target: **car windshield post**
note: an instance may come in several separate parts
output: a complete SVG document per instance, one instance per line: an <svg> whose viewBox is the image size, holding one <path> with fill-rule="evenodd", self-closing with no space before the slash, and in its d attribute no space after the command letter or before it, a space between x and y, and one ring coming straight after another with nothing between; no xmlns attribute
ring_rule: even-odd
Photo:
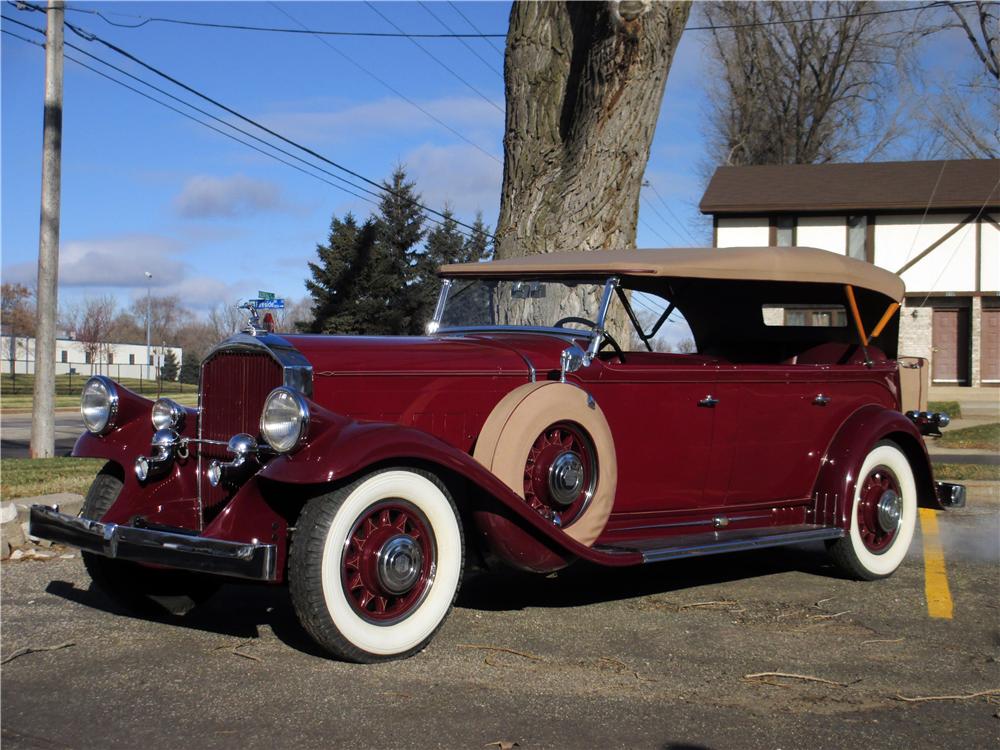
<svg viewBox="0 0 1000 750"><path fill-rule="evenodd" d="M435 333L440 326L449 293L454 283L453 279L445 279L442 284L431 322L427 324L427 332L431 334Z"/></svg>
<svg viewBox="0 0 1000 750"><path fill-rule="evenodd" d="M619 283L618 277L611 277L606 280L593 335L587 353L588 358L592 359L596 357L604 337L606 319L614 291Z"/></svg>

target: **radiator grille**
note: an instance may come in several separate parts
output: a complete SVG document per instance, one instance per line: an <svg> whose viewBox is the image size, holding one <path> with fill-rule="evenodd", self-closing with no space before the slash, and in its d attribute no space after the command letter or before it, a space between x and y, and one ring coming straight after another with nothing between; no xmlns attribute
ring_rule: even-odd
<svg viewBox="0 0 1000 750"><path fill-rule="evenodd" d="M227 441L236 434L247 433L259 439L259 419L266 396L283 382L283 372L281 366L267 354L241 351L217 352L202 369L200 403L201 407L200 422L201 439ZM203 509L208 513L229 499L234 489L221 486L212 488L204 474L213 458L226 461L231 459L224 446L200 444L200 488Z"/></svg>

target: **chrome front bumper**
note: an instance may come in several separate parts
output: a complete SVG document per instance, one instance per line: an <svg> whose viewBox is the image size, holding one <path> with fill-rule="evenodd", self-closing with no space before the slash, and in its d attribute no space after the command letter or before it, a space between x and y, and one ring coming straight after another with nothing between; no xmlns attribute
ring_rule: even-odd
<svg viewBox="0 0 1000 750"><path fill-rule="evenodd" d="M59 512L57 508L33 504L30 512L29 531L31 535L112 558L187 570L261 581L273 581L277 580L275 544L233 542L206 537L100 522Z"/></svg>

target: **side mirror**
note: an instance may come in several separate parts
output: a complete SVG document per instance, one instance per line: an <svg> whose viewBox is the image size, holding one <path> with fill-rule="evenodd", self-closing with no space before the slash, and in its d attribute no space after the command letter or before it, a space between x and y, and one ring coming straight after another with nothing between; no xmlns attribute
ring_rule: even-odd
<svg viewBox="0 0 1000 750"><path fill-rule="evenodd" d="M566 383L566 373L571 373L576 371L589 364L587 354L578 346L574 344L568 347L561 352L560 361L561 369L560 378L560 382Z"/></svg>

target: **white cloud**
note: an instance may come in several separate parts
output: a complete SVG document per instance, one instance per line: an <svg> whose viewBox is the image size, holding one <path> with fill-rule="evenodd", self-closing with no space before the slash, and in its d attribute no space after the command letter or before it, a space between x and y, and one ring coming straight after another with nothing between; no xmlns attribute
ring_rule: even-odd
<svg viewBox="0 0 1000 750"><path fill-rule="evenodd" d="M469 217L478 210L483 211L485 221L491 225L496 221L502 178L502 166L472 147L464 145L441 146L423 145L406 154L403 160L409 177L414 180L422 196L424 204L438 209L447 204L460 217Z"/></svg>
<svg viewBox="0 0 1000 750"><path fill-rule="evenodd" d="M242 175L227 177L216 177L205 175L199 175L189 179L173 203L175 211L181 216L187 218L198 218L239 217L265 212L287 210L278 186L271 182L255 179Z"/></svg>
<svg viewBox="0 0 1000 750"><path fill-rule="evenodd" d="M59 285L69 287L145 287L147 281L144 274L147 270L155 273L150 285L157 288L184 274L184 264L175 257L182 247L174 240L155 235L135 234L95 240L71 241L61 244L59 260ZM34 261L10 265L4 271L5 280L20 281L34 278L37 269Z"/></svg>
<svg viewBox="0 0 1000 750"><path fill-rule="evenodd" d="M295 111L269 114L260 118L268 126L292 138L311 143L321 143L402 132L411 134L424 131L447 132L442 126L415 107L402 99L388 98L356 105L335 111ZM442 98L417 102L424 110L488 150L494 143L498 151L504 122L503 115L483 100L471 98Z"/></svg>

